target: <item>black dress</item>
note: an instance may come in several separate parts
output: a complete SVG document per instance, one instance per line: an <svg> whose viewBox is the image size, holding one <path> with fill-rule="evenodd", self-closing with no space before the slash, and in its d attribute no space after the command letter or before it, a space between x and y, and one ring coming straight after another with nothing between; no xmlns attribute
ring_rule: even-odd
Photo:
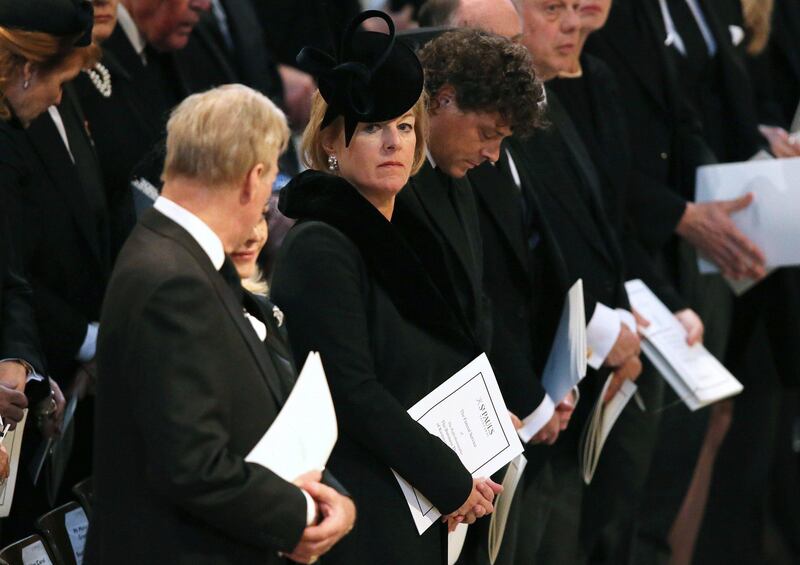
<svg viewBox="0 0 800 565"><path fill-rule="evenodd" d="M309 351L319 351L328 377L339 423L339 439L328 466L350 492L359 508L355 529L332 550L327 558L329 563L440 564L445 562L446 528L439 523L419 536L398 484L391 472L392 468L422 492L444 514L454 511L466 500L471 488L471 476L451 449L407 416L407 409L478 355L479 349L466 326L459 321L396 229L345 180L310 170L295 178L281 193L280 207L284 214L301 221L288 233L278 258L272 284L272 299L285 312L296 361L304 359Z"/></svg>

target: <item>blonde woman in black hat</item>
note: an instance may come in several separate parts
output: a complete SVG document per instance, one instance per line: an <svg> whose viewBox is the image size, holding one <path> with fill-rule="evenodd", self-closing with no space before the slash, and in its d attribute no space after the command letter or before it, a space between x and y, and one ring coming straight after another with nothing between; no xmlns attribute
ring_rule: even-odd
<svg viewBox="0 0 800 565"><path fill-rule="evenodd" d="M390 19L381 12L365 12L347 29L337 58L315 50L304 49L297 59L301 67L316 76L321 91L314 98L311 120L304 135L304 157L311 170L298 176L280 192L281 212L299 221L284 240L272 282L272 300L284 311L296 359L301 362L310 350L319 350L328 376L340 425L340 437L328 466L345 484L358 506L359 516L354 531L331 551L325 562L336 564L392 564L439 565L445 562L447 526L439 523L419 536L392 468L437 506L451 525L489 514L499 486L489 481L474 480L453 451L409 417L406 410L482 352L416 256L391 223L395 196L425 160L426 112L422 96L423 78L419 62L411 50L395 41ZM391 33L355 32L359 24L372 16L385 19Z"/></svg>

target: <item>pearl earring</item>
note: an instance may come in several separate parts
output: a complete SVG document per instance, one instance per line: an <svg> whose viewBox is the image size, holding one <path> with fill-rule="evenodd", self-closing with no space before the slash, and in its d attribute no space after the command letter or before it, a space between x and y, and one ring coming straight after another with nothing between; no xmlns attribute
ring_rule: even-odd
<svg viewBox="0 0 800 565"><path fill-rule="evenodd" d="M339 165L337 157L333 154L328 155L328 168L331 172L335 172L339 170Z"/></svg>
<svg viewBox="0 0 800 565"><path fill-rule="evenodd" d="M28 89L30 85L30 81L28 79L24 80L24 81L22 86L24 90L26 90Z"/></svg>

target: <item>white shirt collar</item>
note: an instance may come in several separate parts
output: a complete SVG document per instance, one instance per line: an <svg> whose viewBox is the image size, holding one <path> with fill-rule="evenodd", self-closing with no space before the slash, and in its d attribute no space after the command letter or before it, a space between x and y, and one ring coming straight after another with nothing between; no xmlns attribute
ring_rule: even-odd
<svg viewBox="0 0 800 565"><path fill-rule="evenodd" d="M209 258L217 271L221 268L225 260L224 248L221 240L209 226L194 214L164 196L159 196L153 206L157 210L186 230L197 242Z"/></svg>
<svg viewBox="0 0 800 565"><path fill-rule="evenodd" d="M119 3L117 9L117 20L118 24L122 29L135 51L142 60L143 64L147 63L144 51L146 46L146 40L136 25L132 17L122 3Z"/></svg>
<svg viewBox="0 0 800 565"><path fill-rule="evenodd" d="M428 146L426 144L426 153L427 159L432 167L434 170L437 166L433 158Z"/></svg>

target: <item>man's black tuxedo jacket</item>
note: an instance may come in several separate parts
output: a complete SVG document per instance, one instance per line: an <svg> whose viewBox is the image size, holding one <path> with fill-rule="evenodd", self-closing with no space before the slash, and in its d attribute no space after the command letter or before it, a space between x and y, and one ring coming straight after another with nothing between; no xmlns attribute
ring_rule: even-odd
<svg viewBox="0 0 800 565"><path fill-rule="evenodd" d="M409 243L456 312L472 329L473 334L488 354L491 347L491 318L488 300L483 292L483 248L474 192L467 178L459 179L451 178L436 170L426 161L421 170L414 176L397 196L392 222ZM430 249L431 236L439 243L436 252ZM424 226L429 235L420 234L420 226Z"/></svg>
<svg viewBox="0 0 800 565"><path fill-rule="evenodd" d="M284 104L283 84L275 59L268 49L264 31L250 0L222 0L222 6L225 12L232 46L227 44L216 18L211 12L202 15L185 48L173 53L177 71L186 90L191 93L201 92L223 84L241 83L261 92L282 108ZM292 175L298 173L298 162L295 150L291 145L278 161L281 172Z"/></svg>
<svg viewBox="0 0 800 565"><path fill-rule="evenodd" d="M281 81L274 58L267 49L267 42L263 28L257 16L257 11L250 0L222 0L221 4L225 12L227 25L233 45L232 49L227 45L215 16L210 12L203 14L200 21L193 31L189 42L185 48L174 54L180 72L191 92L198 92L217 85L238 82L245 84L265 94L279 105L282 101L283 94Z"/></svg>
<svg viewBox="0 0 800 565"><path fill-rule="evenodd" d="M135 224L136 218L130 182L132 173L138 169L146 172L157 181L161 171L151 172L152 167L157 168L157 156L164 150L157 147L165 137L165 126L170 109L189 93L175 69L171 54L161 54L166 70L164 75L154 74L152 65L145 66L119 24L103 46L102 62L111 73L112 93L109 98L104 98L83 72L77 77L75 84L88 126L95 143L106 186L111 228L111 257L115 258L122 244Z"/></svg>
<svg viewBox="0 0 800 565"><path fill-rule="evenodd" d="M306 501L301 491L265 468L243 460L275 418L286 397L277 368L243 314L243 302L214 268L205 252L185 230L155 210L146 211L119 256L104 304L99 342L94 477L96 500L90 536L90 554L95 563L281 563L276 551L291 551L300 539L306 521Z"/></svg>
<svg viewBox="0 0 800 565"><path fill-rule="evenodd" d="M548 223L537 222L540 249L530 249L531 221L525 216L533 211L523 208L520 191L506 173L488 162L469 172L468 177L475 191L483 245L483 287L492 307L492 341L490 358L509 409L521 418L525 418L542 403L545 392L538 380L542 373L558 323L569 280L566 265Z"/></svg>
<svg viewBox="0 0 800 565"><path fill-rule="evenodd" d="M593 165L583 150L569 117L553 92L548 90L548 117L553 124L524 140L511 138L510 144L522 181L523 190L532 191L541 207L540 213L549 223L562 251L571 283L582 277L586 298L587 323L598 301L612 308L629 306L624 287L625 266L619 242L605 211L599 185L591 176L595 173Z"/></svg>
<svg viewBox="0 0 800 565"><path fill-rule="evenodd" d="M661 13L656 0L619 0L614 3L606 26L589 37L585 49L600 58L611 67L619 84L619 93L628 117L630 142L635 168L637 190L631 193L628 206L644 243L652 250L661 250L673 237L674 231L684 211L686 201L694 199L694 179L697 166L712 163L724 157L714 155L703 137L701 120L682 94L675 67L664 44L666 34ZM702 3L719 48L718 54L724 81L725 104L731 116L726 136L730 142L729 159L747 159L757 151L760 143L756 126L753 92L743 64L732 46L730 33L721 23L707 1Z"/></svg>
<svg viewBox="0 0 800 565"><path fill-rule="evenodd" d="M624 259L626 280L641 278L667 306L673 312L688 307L686 301L680 297L674 288L656 268L641 239L640 231L627 213L626 205L632 194L638 192L641 177L635 174L628 141L627 120L624 107L620 103L619 87L611 70L603 61L589 54L584 54L581 58L582 78L576 79L581 81L586 93L586 100L594 117L594 125L580 127L576 121L582 117L556 114L554 126L570 132L567 140L572 152L576 166L586 169L585 177L598 187L602 206L614 232L617 236ZM558 102L562 102L565 109L573 106L559 94ZM585 137L587 130L594 132L590 136L594 141ZM553 90L560 92L559 87L567 85L555 84ZM593 151L589 149L589 143L597 143ZM566 95L573 95L573 90L566 90ZM552 111L560 111L561 103Z"/></svg>
<svg viewBox="0 0 800 565"><path fill-rule="evenodd" d="M51 117L45 114L34 120L24 133L13 138L13 146L3 151L4 166L13 169L16 173L4 175L12 220L16 233L25 233L16 243L18 257L25 265L26 275L34 290L34 304L40 337L50 372L62 384L68 384L76 368L75 358L86 334L88 323L99 319L102 300L109 273L107 218L101 175L76 97L68 84L59 110L76 159L74 164ZM86 178L95 179L92 184L83 184Z"/></svg>

